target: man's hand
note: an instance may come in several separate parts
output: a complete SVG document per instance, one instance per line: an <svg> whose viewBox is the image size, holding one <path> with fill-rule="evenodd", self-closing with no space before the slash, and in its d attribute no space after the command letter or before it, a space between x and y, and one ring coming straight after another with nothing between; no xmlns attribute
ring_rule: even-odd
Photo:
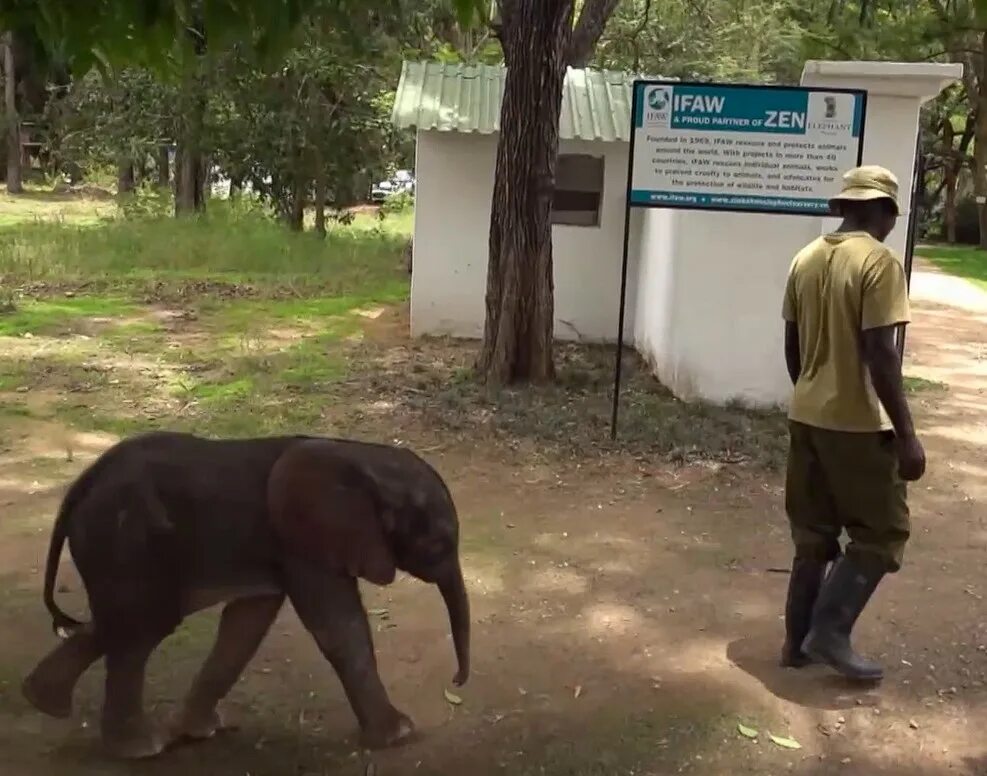
<svg viewBox="0 0 987 776"><path fill-rule="evenodd" d="M924 450L916 435L896 438L899 465L899 473L902 479L909 482L919 480L924 474L926 467L926 459Z"/></svg>

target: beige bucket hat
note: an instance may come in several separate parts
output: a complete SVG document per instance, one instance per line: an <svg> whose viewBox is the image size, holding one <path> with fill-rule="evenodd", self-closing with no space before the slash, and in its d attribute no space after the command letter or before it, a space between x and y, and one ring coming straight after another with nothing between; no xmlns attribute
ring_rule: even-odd
<svg viewBox="0 0 987 776"><path fill-rule="evenodd" d="M839 202L850 201L863 201L881 199L889 199L894 203L896 211L900 215L900 206L898 200L899 183L897 178L889 169L876 165L865 165L851 169L843 175L843 188L839 194L830 199L830 206L835 210Z"/></svg>

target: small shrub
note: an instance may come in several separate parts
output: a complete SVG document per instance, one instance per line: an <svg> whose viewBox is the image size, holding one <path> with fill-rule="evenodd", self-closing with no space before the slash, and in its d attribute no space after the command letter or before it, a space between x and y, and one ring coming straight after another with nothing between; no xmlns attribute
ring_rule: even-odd
<svg viewBox="0 0 987 776"><path fill-rule="evenodd" d="M382 219L388 216L402 214L411 210L414 206L414 197L408 192L402 192L402 193L391 196L384 200L379 211L379 215Z"/></svg>

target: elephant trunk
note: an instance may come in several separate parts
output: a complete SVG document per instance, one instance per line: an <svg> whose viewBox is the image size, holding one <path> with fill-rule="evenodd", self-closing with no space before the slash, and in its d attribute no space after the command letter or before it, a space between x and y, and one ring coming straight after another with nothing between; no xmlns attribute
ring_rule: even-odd
<svg viewBox="0 0 987 776"><path fill-rule="evenodd" d="M440 579L438 586L448 611L452 637L458 663L458 671L453 680L457 686L464 684L468 679L470 671L470 612L469 603L461 568L457 562L451 573Z"/></svg>

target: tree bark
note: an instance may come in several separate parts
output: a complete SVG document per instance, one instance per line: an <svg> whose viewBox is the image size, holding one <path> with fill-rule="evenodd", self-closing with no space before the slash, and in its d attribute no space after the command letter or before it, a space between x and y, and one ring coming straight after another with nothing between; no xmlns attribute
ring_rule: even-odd
<svg viewBox="0 0 987 776"><path fill-rule="evenodd" d="M551 380L554 376L553 349L554 304L551 207L559 138L559 119L565 71L572 27L573 0L505 0L501 3L502 23L500 34L507 67L501 116L490 227L484 342L477 365L480 375L492 384Z"/></svg>
<svg viewBox="0 0 987 776"><path fill-rule="evenodd" d="M307 182L300 175L296 175L293 182L292 191L291 209L288 218L288 225L291 230L301 232L304 228L304 213L306 202L306 196Z"/></svg>
<svg viewBox="0 0 987 776"><path fill-rule="evenodd" d="M169 148L163 145L159 147L157 155L157 184L159 188L167 188L170 183L170 171Z"/></svg>
<svg viewBox="0 0 987 776"><path fill-rule="evenodd" d="M201 171L202 173L201 153L191 140L188 145L182 148L176 161L176 177L175 212L177 216L189 215L203 210Z"/></svg>
<svg viewBox="0 0 987 776"><path fill-rule="evenodd" d="M619 5L620 0L585 0L568 47L567 64L574 68L586 68L592 60L597 44L603 33L610 17Z"/></svg>
<svg viewBox="0 0 987 776"><path fill-rule="evenodd" d="M182 108L185 113L181 126L179 144L181 151L180 160L176 160L175 211L176 218L205 210L204 190L205 180L203 139L205 118L206 101L200 74L206 44L201 20L196 20L193 25L197 31L192 36L194 40L194 53L191 59L183 64L185 68L183 81Z"/></svg>
<svg viewBox="0 0 987 776"><path fill-rule="evenodd" d="M979 34L982 54L980 58L976 92L977 110L975 129L974 166L973 179L979 219L979 247L987 249L987 32Z"/></svg>
<svg viewBox="0 0 987 776"><path fill-rule="evenodd" d="M14 61L13 34L9 32L3 37L2 51L4 82L4 106L5 122L7 126L6 185L8 194L19 194L23 192L20 133L20 123L16 103L16 77Z"/></svg>
<svg viewBox="0 0 987 776"><path fill-rule="evenodd" d="M135 168L133 160L128 158L122 158L118 161L117 184L117 195L133 193L135 189Z"/></svg>
<svg viewBox="0 0 987 776"><path fill-rule="evenodd" d="M943 215L944 229L947 242L951 244L956 243L956 193L959 170L955 163L954 154L955 133L952 122L952 117L947 113L943 120L942 135L942 140L945 156L943 168L945 197Z"/></svg>
<svg viewBox="0 0 987 776"><path fill-rule="evenodd" d="M326 202L326 178L322 154L317 150L315 154L315 179L314 196L315 218L315 230L323 238L327 235L325 210Z"/></svg>

